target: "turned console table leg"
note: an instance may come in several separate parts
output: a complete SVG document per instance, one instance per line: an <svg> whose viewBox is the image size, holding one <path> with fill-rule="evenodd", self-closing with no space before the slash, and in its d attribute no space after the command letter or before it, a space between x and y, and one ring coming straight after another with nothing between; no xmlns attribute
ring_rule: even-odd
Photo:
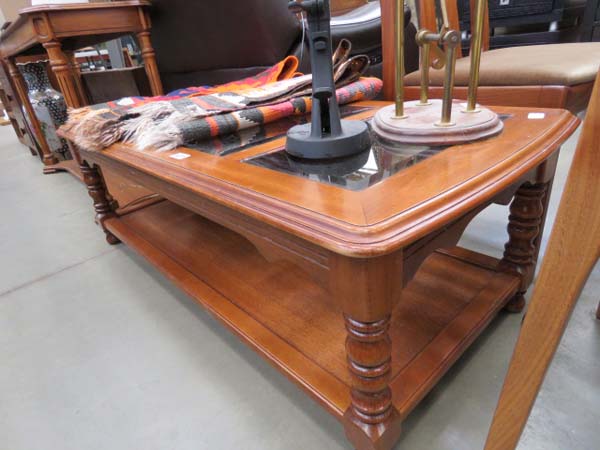
<svg viewBox="0 0 600 450"><path fill-rule="evenodd" d="M14 58L7 58L6 63L11 77L15 84L16 93L19 98L27 116L29 117L29 123L40 150L42 161L45 166L51 166L57 164L58 160L52 152L47 142L29 99L27 86L23 77L17 66ZM52 173L56 171L49 168L43 173Z"/></svg>
<svg viewBox="0 0 600 450"><path fill-rule="evenodd" d="M351 391L351 405L344 415L344 423L347 437L358 450L390 450L398 439L401 431L401 422L399 413L392 403L392 394L390 386L391 372L391 356L392 344L388 333L395 296L400 294L401 286L401 255L396 254L372 259L358 259L345 257L338 255L332 256L330 267L332 281L331 286L333 294L343 309L347 333L346 352L352 384Z"/></svg>
<svg viewBox="0 0 600 450"><path fill-rule="evenodd" d="M153 96L163 95L163 88L158 69L155 52L152 46L150 37L151 35L148 30L137 33L137 37L145 67L146 72L150 85L151 91Z"/></svg>
<svg viewBox="0 0 600 450"><path fill-rule="evenodd" d="M138 12L142 29L136 35L144 63L145 69L151 90L153 96L159 96L164 94L161 80L156 59L156 55L151 42L151 21L149 13L145 8L138 8Z"/></svg>
<svg viewBox="0 0 600 450"><path fill-rule="evenodd" d="M84 87L81 72L81 67L76 58L75 52L70 52L67 54L70 64L70 68L76 87L79 97L83 105L89 105L89 100L86 91Z"/></svg>
<svg viewBox="0 0 600 450"><path fill-rule="evenodd" d="M104 223L108 218L115 217L115 213L105 187L101 173L97 167L92 167L84 160L80 165L84 182L87 188L89 196L94 200L94 208L96 213L95 220L102 228L106 236L106 239L109 244L114 245L120 242L118 238L108 231Z"/></svg>
<svg viewBox="0 0 600 450"><path fill-rule="evenodd" d="M80 92L71 67L71 61L63 51L60 42L56 41L51 41L43 44L48 54L51 68L56 75L62 93L68 106L72 108L79 108L85 105L85 100L80 98Z"/></svg>
<svg viewBox="0 0 600 450"><path fill-rule="evenodd" d="M163 95L163 88L158 69L155 52L151 44L150 35L150 31L144 31L137 34L138 41L140 45L142 57L143 58L146 72L150 85L151 91L153 96Z"/></svg>
<svg viewBox="0 0 600 450"><path fill-rule="evenodd" d="M525 305L524 295L533 280L538 252L541 241L540 237L545 216L550 183L541 183L537 184L525 183L518 189L510 206L510 211L508 228L509 240L506 244L503 257L500 264L501 269L518 273L521 277L521 286L514 298L510 300L505 309L511 312L521 312Z"/></svg>

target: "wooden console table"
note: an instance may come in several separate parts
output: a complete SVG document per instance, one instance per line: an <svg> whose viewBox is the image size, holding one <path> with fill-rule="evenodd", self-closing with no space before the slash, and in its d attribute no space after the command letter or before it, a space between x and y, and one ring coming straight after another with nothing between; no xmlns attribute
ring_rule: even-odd
<svg viewBox="0 0 600 450"><path fill-rule="evenodd" d="M524 307L523 296L532 280L559 146L575 129L579 120L564 110L536 109L537 114L529 117L530 109L495 108L505 122L504 132L492 139L447 148L374 150L366 156L325 165L305 164L284 155L284 137L220 155L195 148L180 148L166 153L138 152L120 143L100 153L80 149L84 178L95 206L96 218L111 245L121 241L135 249L213 315L341 421L351 442L358 450L390 450L400 435L401 423L502 308L519 311ZM511 203L508 227L510 237L501 261L456 246L462 232L477 213L492 203ZM104 169L120 173L161 195L164 200L126 214L115 213L101 176ZM362 102L354 119L368 119L383 102Z"/></svg>
<svg viewBox="0 0 600 450"><path fill-rule="evenodd" d="M81 178L77 155L73 155L74 160L58 162L48 146L28 98L26 84L16 64L16 59L20 56L47 54L63 95L68 106L75 108L87 105L88 101L81 82L78 63L74 60L74 51L80 48L97 44L129 34L136 34L141 48L146 70L153 95L162 95L162 87L154 53L150 39L150 21L147 9L151 2L145 0L127 0L111 3L67 4L59 5L43 5L25 8L19 11L19 16L0 36L0 55L7 67L20 103L31 120L32 131L39 146L40 156L44 165L44 173L52 173L66 170Z"/></svg>

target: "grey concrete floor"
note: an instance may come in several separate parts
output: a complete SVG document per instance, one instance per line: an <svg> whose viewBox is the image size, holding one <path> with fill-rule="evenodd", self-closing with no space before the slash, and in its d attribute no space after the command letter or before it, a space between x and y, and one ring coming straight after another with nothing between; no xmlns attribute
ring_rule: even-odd
<svg viewBox="0 0 600 450"><path fill-rule="evenodd" d="M340 425L290 382L231 335L148 264L125 246L109 247L92 219L92 205L82 185L67 174L41 175L42 166L17 141L10 127L0 127L0 285L0 450L196 450L200 449L291 450L321 450L350 449ZM522 317L502 314L407 420L398 450L481 450ZM597 267L584 290L520 444L522 450L594 450L600 448L600 323L594 320L594 309L600 297L600 272ZM481 214L467 231L462 244L491 254L500 255L505 240L506 208L494 207ZM575 145L574 137L563 148L550 216L554 214Z"/></svg>

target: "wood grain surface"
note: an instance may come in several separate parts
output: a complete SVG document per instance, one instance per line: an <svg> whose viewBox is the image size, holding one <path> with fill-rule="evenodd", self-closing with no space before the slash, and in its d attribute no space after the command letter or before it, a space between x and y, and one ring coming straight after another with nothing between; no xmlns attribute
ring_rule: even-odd
<svg viewBox="0 0 600 450"><path fill-rule="evenodd" d="M542 383L565 329L574 306L589 275L600 255L600 186L597 181L600 176L600 78L599 74L594 90L562 198L532 297L513 355L486 443L485 450L510 450L516 447ZM552 414L551 410L543 414Z"/></svg>
<svg viewBox="0 0 600 450"><path fill-rule="evenodd" d="M242 161L249 157L283 149L284 139L275 140L240 152L221 157L183 148L161 153L136 151L127 145L117 144L100 153L85 152L86 159L126 175L142 178L149 189L168 198L184 196L214 202L326 248L347 255L377 255L391 252L430 233L434 229L455 220L475 207L494 197L532 171L555 152L560 144L577 126L578 120L566 111L543 109L498 108L494 111L511 117L505 120L505 129L499 136L486 140L451 147L363 191L353 191L247 164ZM182 151L190 155L188 159L176 160L170 155ZM543 119L528 119L530 112L542 113ZM353 116L362 119L372 116L373 110ZM387 103L369 102L363 105L381 106ZM160 187L168 187L169 193Z"/></svg>
<svg viewBox="0 0 600 450"><path fill-rule="evenodd" d="M149 260L158 269L342 422L348 438L357 450L391 450L402 431L402 422L502 308L513 303L530 284L529 272L535 264L546 208L546 193L554 174L558 148L579 122L567 111L497 108L506 120L505 132L493 138L447 149L359 192L243 163L246 158L283 149L282 138L222 156L182 147L170 152L138 151L119 143L100 153L81 149L82 167L98 221L109 243L124 242ZM512 200L508 246L502 261L455 246L468 223L490 203L508 204ZM108 170L161 196L151 202L119 214L102 175ZM354 119L369 119L374 108L355 115ZM367 102L358 106L376 108L387 103ZM186 159L172 159L173 153L187 153ZM530 225L522 229L513 225L521 220Z"/></svg>

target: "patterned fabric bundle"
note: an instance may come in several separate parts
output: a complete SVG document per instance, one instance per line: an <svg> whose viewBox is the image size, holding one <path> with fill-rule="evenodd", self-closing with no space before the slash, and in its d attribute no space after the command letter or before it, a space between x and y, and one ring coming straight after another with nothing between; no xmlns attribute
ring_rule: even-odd
<svg viewBox="0 0 600 450"><path fill-rule="evenodd" d="M89 150L101 150L118 141L131 142L137 150L151 149L158 151L165 151L184 145L268 123L287 116L307 114L311 109L311 75L297 74L298 60L291 55L276 65L253 77L214 87L194 87L176 91L166 96L145 98L141 97L132 97L70 111L68 121L63 127L75 144ZM349 59L350 45L348 41L343 41L333 55L337 100L341 104L374 98L382 88L382 82L375 78L360 78L370 64L367 56L358 56Z"/></svg>

